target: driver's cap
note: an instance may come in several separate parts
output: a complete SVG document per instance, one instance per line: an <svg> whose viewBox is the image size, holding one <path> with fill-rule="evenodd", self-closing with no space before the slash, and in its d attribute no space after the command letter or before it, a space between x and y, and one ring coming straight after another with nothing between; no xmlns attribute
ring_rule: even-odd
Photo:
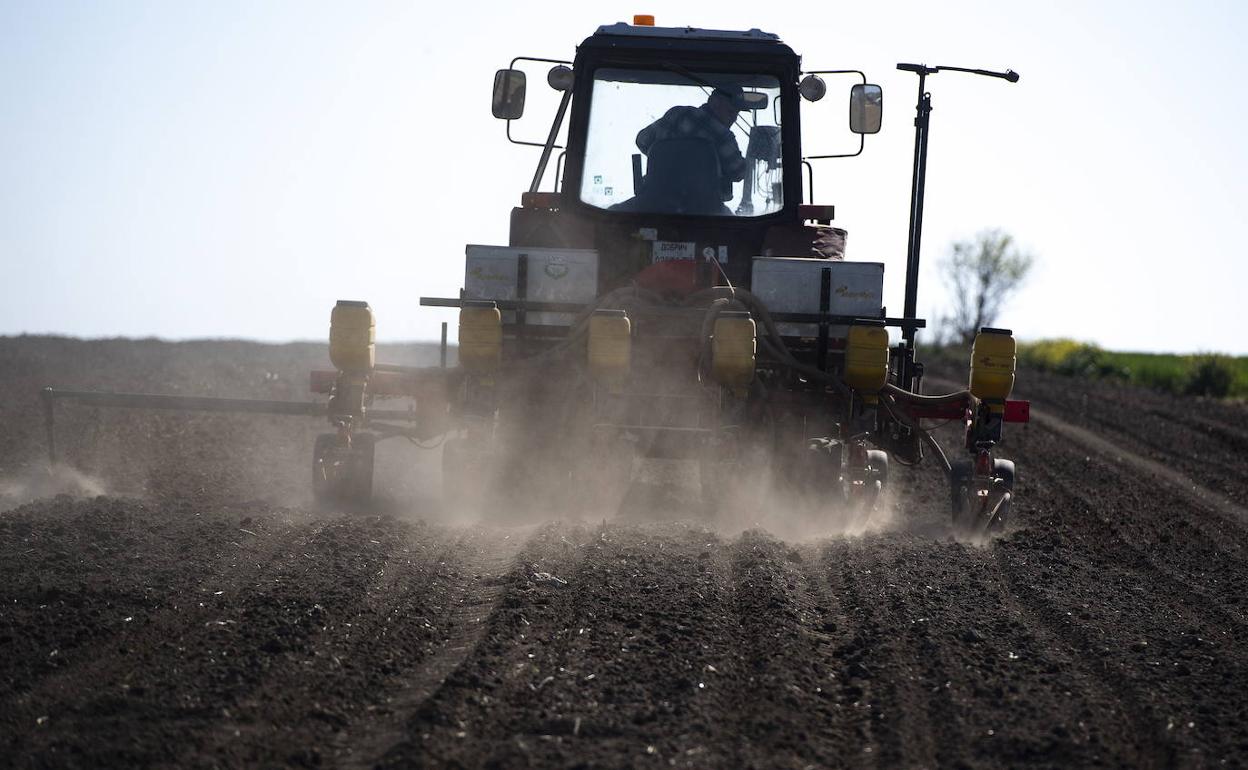
<svg viewBox="0 0 1248 770"><path fill-rule="evenodd" d="M743 88L737 83L716 84L712 93L723 97L729 100L737 110L745 109Z"/></svg>

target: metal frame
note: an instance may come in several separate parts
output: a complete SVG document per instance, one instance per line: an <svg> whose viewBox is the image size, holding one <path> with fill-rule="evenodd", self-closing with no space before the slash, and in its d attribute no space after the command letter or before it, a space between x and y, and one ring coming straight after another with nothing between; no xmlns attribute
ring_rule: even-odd
<svg viewBox="0 0 1248 770"><path fill-rule="evenodd" d="M917 296L929 134L930 116L932 108L931 94L925 90L926 76L943 71L955 71L1003 79L1012 83L1018 81L1019 77L1012 69L1003 73L979 69L945 66L928 67L922 64L897 63L897 70L912 72L918 75L918 100L916 106L914 158L907 252L907 270L903 314L911 318L917 313ZM904 388L909 389L915 372L914 355L916 338L914 329L908 329L904 335L907 350L901 377Z"/></svg>
<svg viewBox="0 0 1248 770"><path fill-rule="evenodd" d="M847 316L828 313L771 313L772 319L779 323L842 325L848 325L860 320L883 321L884 325L903 329L914 328L927 328L925 319L912 318ZM486 300L494 303L500 311L567 313L578 313L588 309L591 305L580 303L552 302L544 302L521 300ZM454 298L420 297L420 305L428 307L461 308L464 302L481 301L468 298ZM677 308L673 312L679 314L689 313L689 308Z"/></svg>
<svg viewBox="0 0 1248 770"><path fill-rule="evenodd" d="M529 57L514 57L509 65L509 69L515 69L515 64L520 61L528 61L544 63L557 64L572 65L571 61ZM506 119L505 133L509 142L519 145L539 147L545 147L546 143L533 142L514 139L510 133L511 118ZM563 146L556 146L559 150Z"/></svg>
<svg viewBox="0 0 1248 770"><path fill-rule="evenodd" d="M48 449L49 462L55 463L57 459L55 436L55 406L57 401L72 401L87 406L115 408L200 412L260 414L282 416L309 417L328 419L331 415L328 402L308 401L291 401L150 394L63 390L46 387L40 391ZM411 421L415 414L408 410L383 410L370 408L366 413L365 426L373 420L390 420ZM401 435L404 429L385 426L387 435Z"/></svg>

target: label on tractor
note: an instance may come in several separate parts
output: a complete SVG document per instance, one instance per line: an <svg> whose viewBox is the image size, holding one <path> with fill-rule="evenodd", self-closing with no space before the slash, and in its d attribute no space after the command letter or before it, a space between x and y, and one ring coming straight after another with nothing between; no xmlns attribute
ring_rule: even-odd
<svg viewBox="0 0 1248 770"><path fill-rule="evenodd" d="M696 242L682 242L654 241L653 246L653 263L675 260L694 260L696 255Z"/></svg>

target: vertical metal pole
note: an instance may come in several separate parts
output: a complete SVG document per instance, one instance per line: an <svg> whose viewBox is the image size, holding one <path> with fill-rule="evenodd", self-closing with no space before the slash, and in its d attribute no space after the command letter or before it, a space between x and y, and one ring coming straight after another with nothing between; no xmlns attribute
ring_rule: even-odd
<svg viewBox="0 0 1248 770"><path fill-rule="evenodd" d="M516 297L521 303L515 312L516 326L516 339L523 339L526 330L527 316L525 305L528 298L528 279L529 255L522 253L517 256L517 274Z"/></svg>
<svg viewBox="0 0 1248 770"><path fill-rule="evenodd" d="M444 321L441 324L440 361L441 368L447 368L448 337L448 323Z"/></svg>
<svg viewBox="0 0 1248 770"><path fill-rule="evenodd" d="M907 251L907 274L904 313L906 318L915 318L917 311L917 294L919 271L927 153L931 103L930 94L925 93L925 72L919 72L918 102L916 106L915 132L915 147L910 220L910 228ZM905 330L905 338L909 346L913 347L916 330L912 327Z"/></svg>
<svg viewBox="0 0 1248 770"><path fill-rule="evenodd" d="M53 389L45 386L40 393L43 409L49 461L50 466L56 464L56 451L54 427L54 403L55 397Z"/></svg>
<svg viewBox="0 0 1248 770"><path fill-rule="evenodd" d="M931 101L930 94L925 91L925 79L927 72L925 68L919 70L918 101L916 106L914 167L912 181L912 192L907 255L907 267L904 317L911 320L917 316L917 295L920 261L922 225ZM900 379L902 388L909 390L913 386L916 328L911 326L902 331L906 349L901 364Z"/></svg>
<svg viewBox="0 0 1248 770"><path fill-rule="evenodd" d="M828 371L827 361L829 338L829 324L823 319L818 326L817 353L817 361L816 366L823 371ZM822 316L830 313L831 291L831 268L822 268L820 279L820 302L819 311Z"/></svg>

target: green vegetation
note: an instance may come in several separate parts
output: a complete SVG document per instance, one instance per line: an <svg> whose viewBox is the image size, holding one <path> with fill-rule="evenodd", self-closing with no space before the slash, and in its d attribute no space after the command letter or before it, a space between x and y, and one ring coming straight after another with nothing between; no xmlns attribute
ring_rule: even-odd
<svg viewBox="0 0 1248 770"><path fill-rule="evenodd" d="M1206 353L1191 355L1136 353L1106 351L1093 344L1067 339L1054 339L1019 344L1019 359L1023 365L1064 375L1119 379L1160 390L1178 394L1222 397L1248 397L1248 358Z"/></svg>

